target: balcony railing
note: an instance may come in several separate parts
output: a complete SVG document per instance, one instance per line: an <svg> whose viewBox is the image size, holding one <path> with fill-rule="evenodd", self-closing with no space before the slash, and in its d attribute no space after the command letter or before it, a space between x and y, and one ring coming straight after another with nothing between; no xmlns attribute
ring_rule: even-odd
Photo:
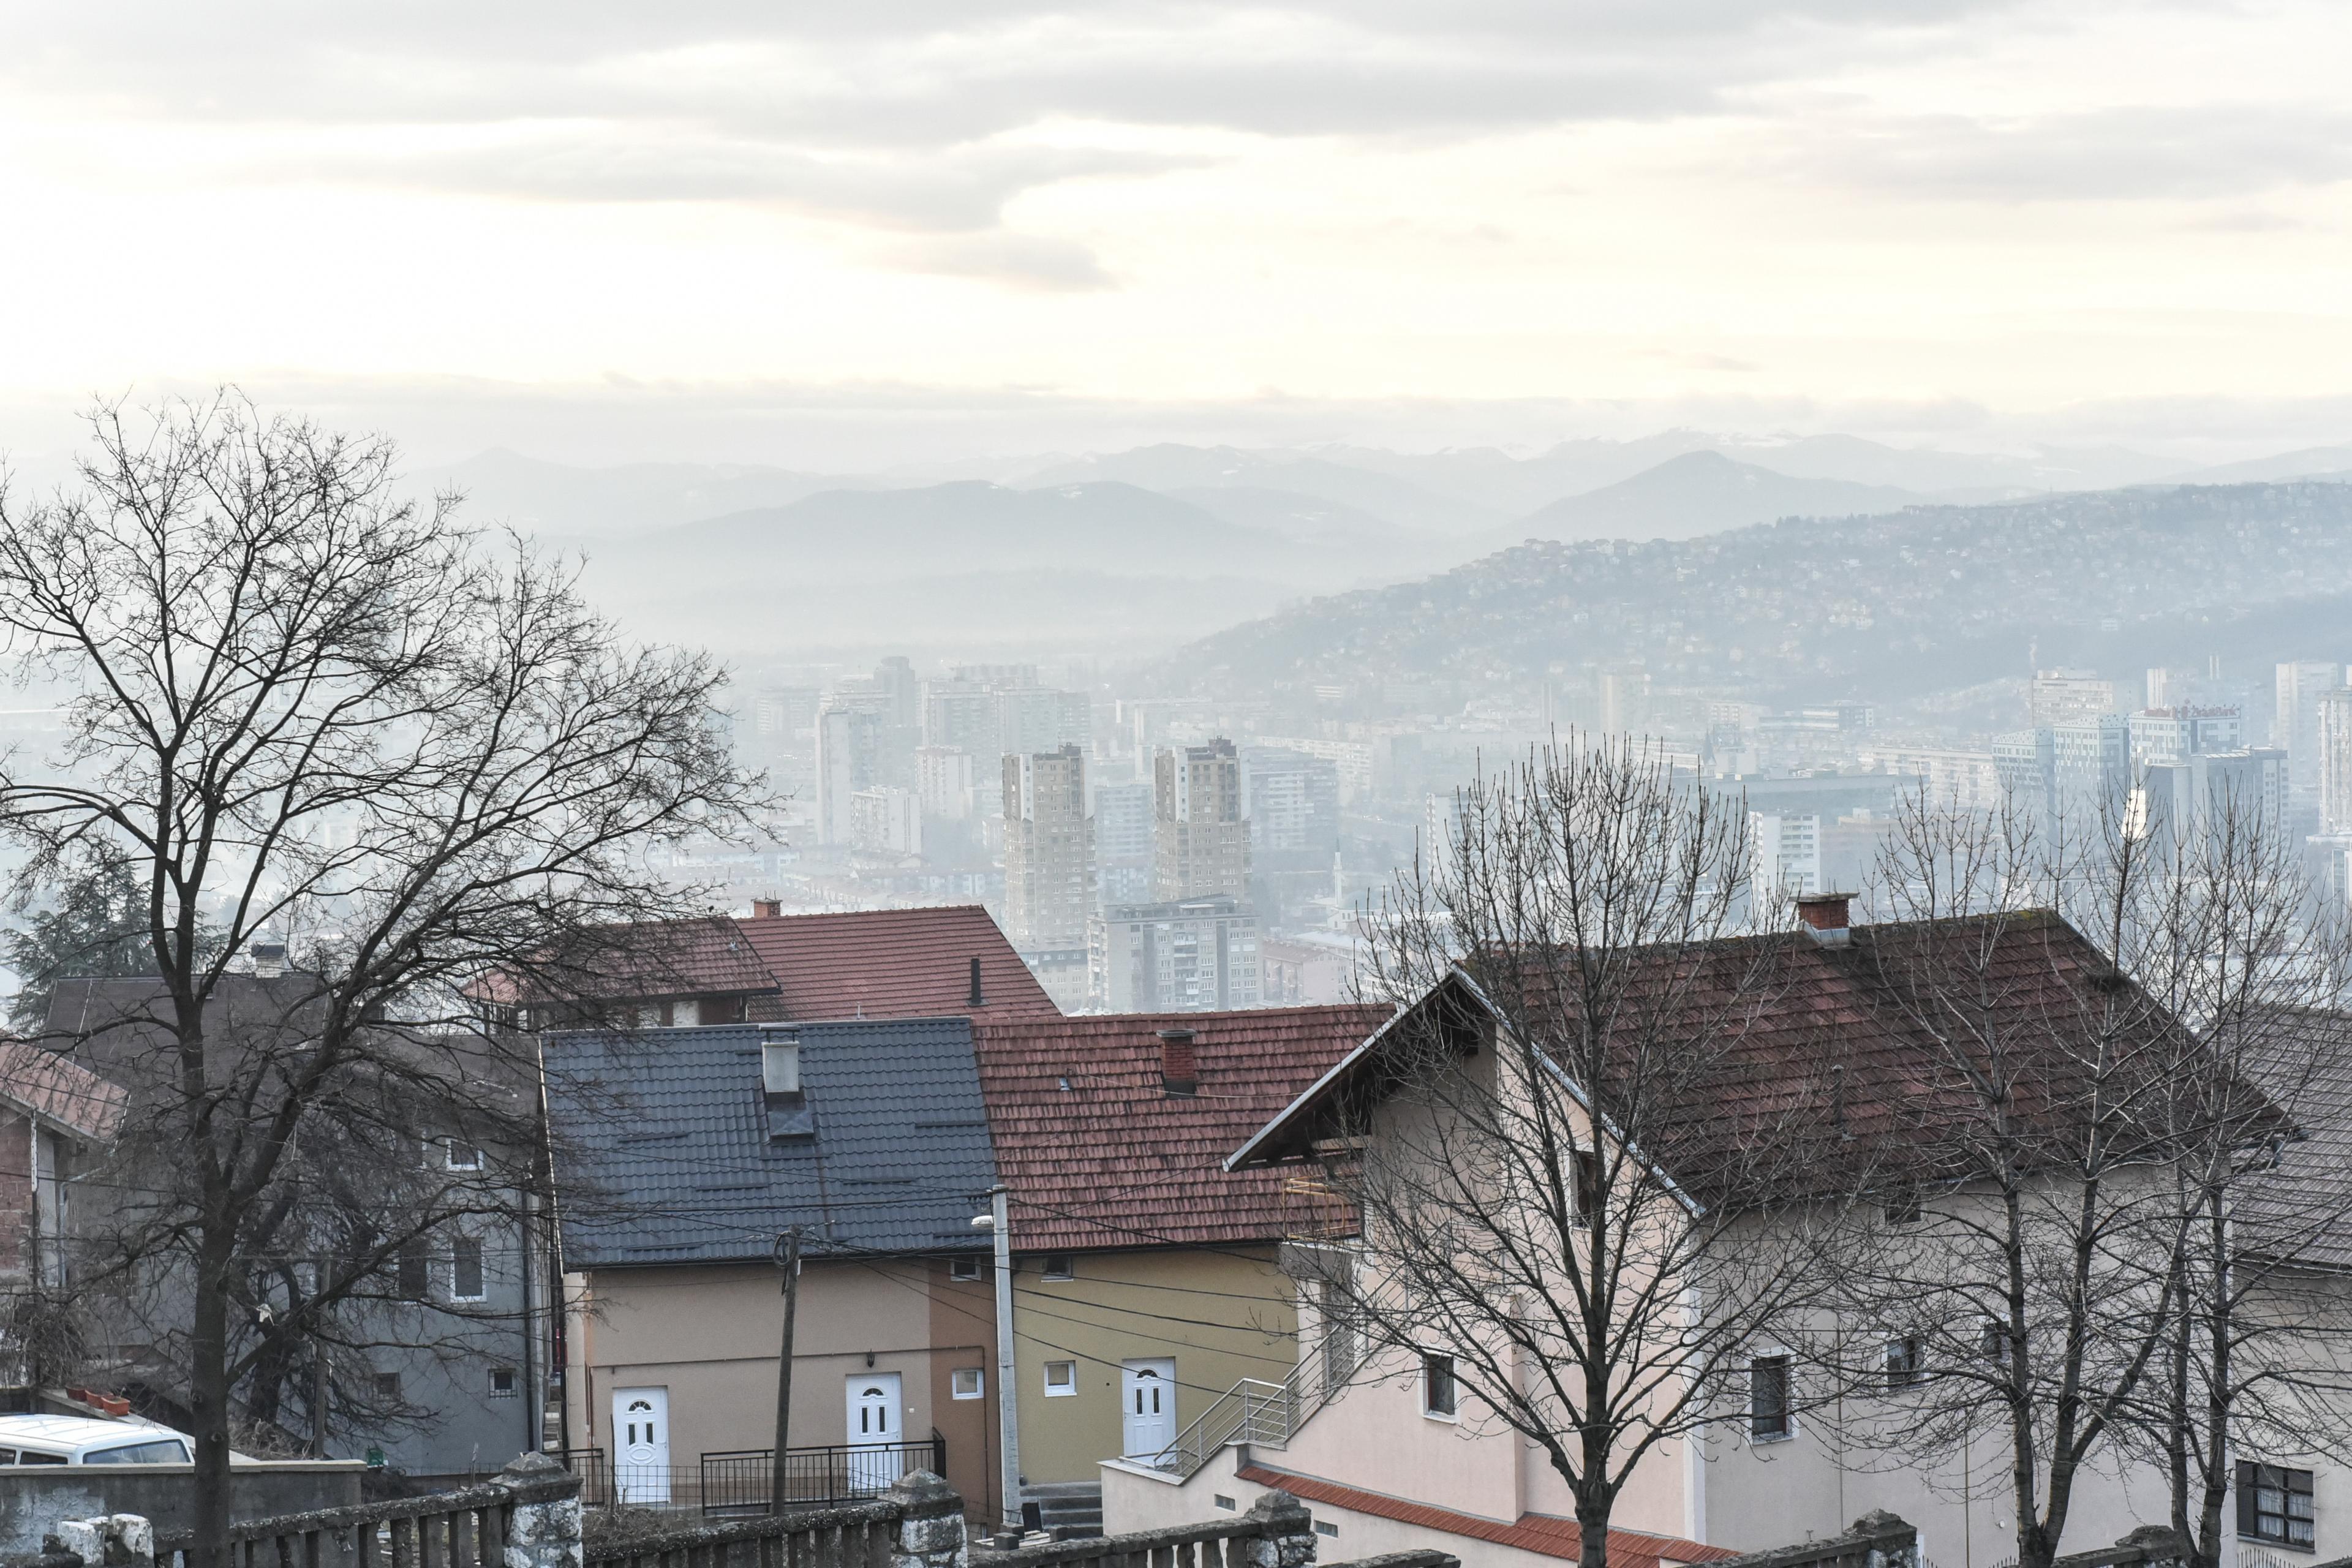
<svg viewBox="0 0 2352 1568"><path fill-rule="evenodd" d="M693 1466L656 1466L614 1462L603 1448L566 1450L562 1457L564 1467L583 1479L583 1503L592 1507L623 1507L701 1513L708 1517L747 1517L772 1510L772 1450L707 1451ZM944 1475L947 1461L945 1438L935 1430L928 1440L910 1443L796 1447L786 1450L786 1508L831 1507L879 1496L902 1477L922 1469Z"/></svg>

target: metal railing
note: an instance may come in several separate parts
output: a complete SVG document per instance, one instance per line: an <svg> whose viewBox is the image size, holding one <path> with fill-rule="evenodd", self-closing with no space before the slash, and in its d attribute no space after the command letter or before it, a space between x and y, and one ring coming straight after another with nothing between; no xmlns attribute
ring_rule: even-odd
<svg viewBox="0 0 2352 1568"><path fill-rule="evenodd" d="M672 1511L699 1511L707 1517L745 1517L772 1512L772 1449L707 1452L693 1466L656 1466L612 1461L603 1448L565 1450L562 1457L565 1468L582 1479L583 1505ZM923 1470L944 1475L947 1462L945 1438L935 1430L928 1440L898 1444L796 1447L786 1450L786 1507L824 1507L877 1497L904 1476Z"/></svg>
<svg viewBox="0 0 2352 1568"><path fill-rule="evenodd" d="M1154 1468L1188 1479L1226 1446L1241 1443L1278 1448L1286 1445L1305 1422L1349 1383L1363 1359L1353 1334L1309 1350L1281 1384L1245 1378L1215 1400L1166 1448L1146 1461Z"/></svg>

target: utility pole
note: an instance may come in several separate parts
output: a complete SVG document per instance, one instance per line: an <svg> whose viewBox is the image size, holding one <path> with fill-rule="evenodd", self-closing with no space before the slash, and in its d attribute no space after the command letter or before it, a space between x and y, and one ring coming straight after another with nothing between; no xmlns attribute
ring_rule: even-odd
<svg viewBox="0 0 2352 1568"><path fill-rule="evenodd" d="M997 1350L997 1391L1000 1411L1003 1520L1012 1525L1023 1519L1017 1405L1017 1372L1013 1322L1013 1294L1009 1228L1009 1189L999 1184L991 1193Z"/></svg>
<svg viewBox="0 0 2352 1568"><path fill-rule="evenodd" d="M772 1512L781 1514L786 1510L789 1428L798 1279L800 1270L800 1227L791 1226L776 1239L775 1253L783 1274L783 1309L776 1403L771 1489Z"/></svg>

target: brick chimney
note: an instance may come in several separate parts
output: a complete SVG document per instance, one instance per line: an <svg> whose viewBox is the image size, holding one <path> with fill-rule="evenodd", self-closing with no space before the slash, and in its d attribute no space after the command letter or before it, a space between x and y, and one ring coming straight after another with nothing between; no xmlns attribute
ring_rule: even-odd
<svg viewBox="0 0 2352 1568"><path fill-rule="evenodd" d="M1799 916L1815 942L1825 946L1846 946L1851 939L1849 909L1853 894L1843 892L1823 892L1800 895L1795 900Z"/></svg>
<svg viewBox="0 0 2352 1568"><path fill-rule="evenodd" d="M752 913L755 918L774 918L782 915L781 899L756 899L752 900Z"/></svg>
<svg viewBox="0 0 2352 1568"><path fill-rule="evenodd" d="M1163 1089L1171 1095L1190 1096L1197 1091L1198 1073L1194 1030L1183 1026L1159 1030Z"/></svg>

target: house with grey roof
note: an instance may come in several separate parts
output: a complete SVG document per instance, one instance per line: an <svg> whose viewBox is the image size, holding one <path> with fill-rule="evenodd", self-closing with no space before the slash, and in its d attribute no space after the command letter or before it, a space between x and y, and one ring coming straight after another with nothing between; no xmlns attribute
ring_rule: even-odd
<svg viewBox="0 0 2352 1568"><path fill-rule="evenodd" d="M783 1310L780 1240L796 1231L801 1249L788 1446L793 1493L811 1500L870 1493L913 1468L940 1468L968 1500L990 1497L998 1468L990 1233L972 1223L989 1209L995 1168L968 1017L939 1016L551 1033L543 1042L564 1278L566 1448L619 1501L651 1507L756 1505L768 1494Z"/></svg>

